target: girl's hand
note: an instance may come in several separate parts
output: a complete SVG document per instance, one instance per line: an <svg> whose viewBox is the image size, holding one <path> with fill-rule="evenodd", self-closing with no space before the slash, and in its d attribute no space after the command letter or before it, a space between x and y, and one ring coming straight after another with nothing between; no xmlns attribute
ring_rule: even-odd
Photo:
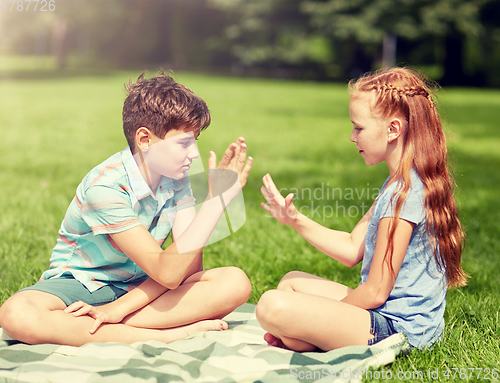
<svg viewBox="0 0 500 383"><path fill-rule="evenodd" d="M261 207L270 213L276 219L283 224L290 226L295 222L298 212L293 203L292 200L294 196L293 193L288 194L285 199L281 194L274 183L270 175L266 174L263 178L264 186L260 189L264 197L269 204L261 203Z"/></svg>
<svg viewBox="0 0 500 383"><path fill-rule="evenodd" d="M253 160L252 156L247 158L247 147L244 142L245 138L241 137L234 143L230 144L226 150L222 159L216 168L217 161L215 153L211 151L208 161L209 192L210 198L224 194L224 197L231 201L241 190L246 184L252 166Z"/></svg>
<svg viewBox="0 0 500 383"><path fill-rule="evenodd" d="M122 321L124 316L122 316L115 311L117 310L111 310L105 305L96 307L81 301L79 301L72 304L65 309L64 312L69 313L76 317L84 315L87 315L96 320L93 325L89 331L92 334L94 334L102 323L118 323Z"/></svg>

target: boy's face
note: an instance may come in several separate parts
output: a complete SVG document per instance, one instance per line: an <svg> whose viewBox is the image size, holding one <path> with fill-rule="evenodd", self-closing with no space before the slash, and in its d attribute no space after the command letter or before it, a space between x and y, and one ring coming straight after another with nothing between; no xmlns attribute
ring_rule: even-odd
<svg viewBox="0 0 500 383"><path fill-rule="evenodd" d="M186 176L186 172L189 170L192 160L200 156L196 144L196 140L199 133L196 132L192 129L174 129L169 131L163 139L153 136L149 148L143 152L144 156L144 160L152 178L163 176L169 177L175 179L180 179Z"/></svg>

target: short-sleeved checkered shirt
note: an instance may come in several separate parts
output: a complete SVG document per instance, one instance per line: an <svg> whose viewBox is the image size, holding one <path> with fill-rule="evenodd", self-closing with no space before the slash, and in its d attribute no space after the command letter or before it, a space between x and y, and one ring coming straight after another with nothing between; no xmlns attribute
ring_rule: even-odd
<svg viewBox="0 0 500 383"><path fill-rule="evenodd" d="M77 188L76 194L67 211L59 232L59 237L50 260L50 268L41 275L41 280L71 274L91 292L106 284L112 284L120 288L130 290L148 278L144 271L125 255L114 242L109 234L124 231L142 224L146 228L161 246L169 235L175 218L176 211L192 206L195 202L188 177L178 180L162 177L155 196L152 192L141 174L128 146L126 149L114 155L90 171Z"/></svg>

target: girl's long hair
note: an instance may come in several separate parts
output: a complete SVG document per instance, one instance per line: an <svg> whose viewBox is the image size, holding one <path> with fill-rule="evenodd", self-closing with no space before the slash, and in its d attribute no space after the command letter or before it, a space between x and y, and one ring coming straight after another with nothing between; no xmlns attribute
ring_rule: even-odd
<svg viewBox="0 0 500 383"><path fill-rule="evenodd" d="M368 74L348 84L353 98L360 92L375 92L376 100L372 111L382 118L403 117L405 121L402 137L403 141L403 152L400 164L392 180L400 186L396 194L395 213L390 225L388 245L384 261L387 262L392 273L392 256L394 248L394 237L399 215L411 185L410 172L413 167L425 186L425 209L428 235L438 266L446 272L448 287L458 287L466 285L467 276L461 266L461 258L465 237L458 216L458 209L453 194L454 182L448 169L446 140L441 123L432 95L431 89L434 85L423 76L407 68L394 68Z"/></svg>

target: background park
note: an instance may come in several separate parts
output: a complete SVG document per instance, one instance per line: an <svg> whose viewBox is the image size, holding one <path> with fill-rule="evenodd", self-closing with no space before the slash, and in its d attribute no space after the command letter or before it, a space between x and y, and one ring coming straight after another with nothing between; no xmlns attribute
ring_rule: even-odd
<svg viewBox="0 0 500 383"><path fill-rule="evenodd" d="M0 159L0 303L21 288L35 283L47 266L60 223L79 182L91 168L127 145L120 128L125 84L146 69L174 70L174 77L207 101L214 121L197 142L204 164L211 149L220 156L228 143L243 135L255 163L244 193L247 223L232 235L205 248L205 268L235 264L246 272L254 286L249 303L256 303L263 292L274 287L286 272L299 269L355 287L359 281L360 265L350 269L320 253L289 228L275 222L260 207L261 176L270 171L278 187L299 194L295 204L316 221L333 229L351 230L373 200L389 172L384 165L367 167L349 140L350 127L346 81L363 72L386 65L407 65L423 71L442 86L437 93L447 136L462 222L468 236L462 265L470 277L468 286L448 291L444 340L431 350L414 352L383 368L397 371L467 368L499 368L500 340L500 127L500 2L491 0L396 0L325 0L119 0L96 1L56 0L52 11L27 10L17 11L18 2L4 1L0 8L0 128L2 140ZM476 381L469 373L463 381Z"/></svg>

